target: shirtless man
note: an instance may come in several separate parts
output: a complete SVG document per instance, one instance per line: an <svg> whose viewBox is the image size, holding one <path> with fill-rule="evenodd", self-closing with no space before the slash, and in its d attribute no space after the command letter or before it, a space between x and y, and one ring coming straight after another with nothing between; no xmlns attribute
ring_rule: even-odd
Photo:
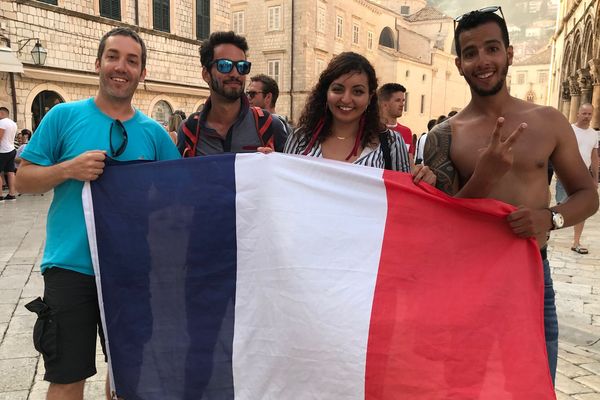
<svg viewBox="0 0 600 400"><path fill-rule="evenodd" d="M598 208L598 196L592 179L581 159L573 132L567 120L556 109L535 105L510 96L505 79L513 57L505 22L500 7L489 7L471 12L458 18L455 32L456 66L471 88L472 100L459 114L435 127L429 134L425 149L424 161L437 175L437 187L447 193L460 197L494 198L519 207L506 218L513 232L520 237L535 237L542 252L545 283L545 305L544 316L546 343L551 374L554 382L557 361L558 327L550 269L545 254L548 231L575 224L592 215ZM568 201L558 206L548 209L547 163L550 158L569 195Z"/></svg>

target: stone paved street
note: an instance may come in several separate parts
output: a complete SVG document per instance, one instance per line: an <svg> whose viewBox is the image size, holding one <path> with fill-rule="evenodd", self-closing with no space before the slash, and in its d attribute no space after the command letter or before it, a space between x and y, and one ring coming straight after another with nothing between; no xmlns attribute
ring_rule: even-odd
<svg viewBox="0 0 600 400"><path fill-rule="evenodd" d="M42 293L42 281L39 271L45 228L46 211L51 199L50 195L40 196L22 196L17 201L0 204L0 219L3 235L0 239L0 400L44 400L47 384L42 380L43 365L31 342L31 334L35 316L23 308L25 304ZM557 396L559 400L600 400L600 216L596 216L589 220L584 231L583 243L589 247L591 254L583 256L570 251L572 235L571 228L553 234L550 244L549 251L556 291L561 333L557 385ZM99 372L86 387L86 399L102 399L103 385L106 368L99 355Z"/></svg>

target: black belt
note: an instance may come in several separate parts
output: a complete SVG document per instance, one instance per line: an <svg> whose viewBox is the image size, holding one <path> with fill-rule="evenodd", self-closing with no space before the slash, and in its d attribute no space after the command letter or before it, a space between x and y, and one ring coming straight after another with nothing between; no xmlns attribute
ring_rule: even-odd
<svg viewBox="0 0 600 400"><path fill-rule="evenodd" d="M541 257L543 261L547 260L547 244L540 249L540 251Z"/></svg>

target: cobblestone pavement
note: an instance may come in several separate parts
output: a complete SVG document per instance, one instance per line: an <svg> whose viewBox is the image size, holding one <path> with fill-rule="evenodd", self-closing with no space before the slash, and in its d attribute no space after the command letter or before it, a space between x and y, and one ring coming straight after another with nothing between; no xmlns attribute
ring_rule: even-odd
<svg viewBox="0 0 600 400"><path fill-rule="evenodd" d="M42 294L43 283L39 271L39 265L44 237L46 212L52 196L20 196L17 201L0 204L0 219L3 235L0 239L0 400L44 400L47 385L43 380L43 363L32 345L31 336L34 316L24 308L24 304ZM558 400L600 400L600 217L596 215L589 220L584 231L583 241L591 251L589 255L579 255L570 250L572 235L571 227L554 234L550 241L549 254L554 277L560 326L560 348L556 387ZM84 399L103 399L103 389L106 366L99 353L98 360L99 373L87 382Z"/></svg>

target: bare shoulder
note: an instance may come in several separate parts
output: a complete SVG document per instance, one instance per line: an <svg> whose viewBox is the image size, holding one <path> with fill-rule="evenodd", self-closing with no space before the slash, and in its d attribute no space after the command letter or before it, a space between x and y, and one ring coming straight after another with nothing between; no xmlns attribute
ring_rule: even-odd
<svg viewBox="0 0 600 400"><path fill-rule="evenodd" d="M550 106L539 105L521 100L519 100L516 106L520 113L524 114L530 119L537 121L541 121L550 124L560 123L564 123L568 124L568 122L564 115L555 108Z"/></svg>
<svg viewBox="0 0 600 400"><path fill-rule="evenodd" d="M451 135L452 128L451 127L450 120L446 120L442 122L433 127L429 134L438 135Z"/></svg>
<svg viewBox="0 0 600 400"><path fill-rule="evenodd" d="M427 160L431 163L442 158L449 158L451 139L451 135L452 131L450 123L447 120L433 127L428 133L424 149L424 160L427 165Z"/></svg>
<svg viewBox="0 0 600 400"><path fill-rule="evenodd" d="M428 166L433 170L437 177L436 187L441 190L451 195L455 194L458 188L458 176L455 168L450 156L451 143L452 137L452 124L447 120L435 126L428 134L424 149L424 164Z"/></svg>

